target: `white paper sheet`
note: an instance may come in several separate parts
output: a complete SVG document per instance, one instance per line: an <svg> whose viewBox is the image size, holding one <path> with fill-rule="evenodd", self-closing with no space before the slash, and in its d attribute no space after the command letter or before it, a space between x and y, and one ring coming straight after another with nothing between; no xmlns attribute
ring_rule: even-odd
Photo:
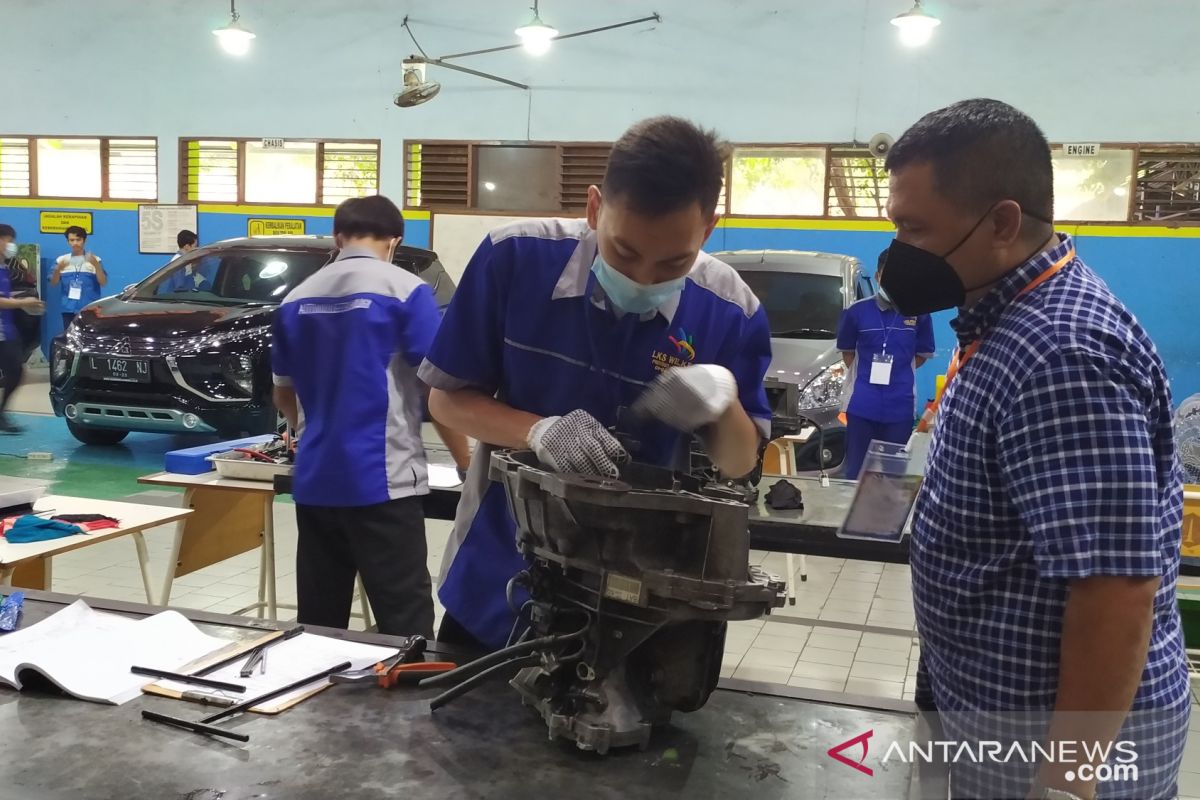
<svg viewBox="0 0 1200 800"><path fill-rule="evenodd" d="M266 669L264 674L256 669L250 678L240 678L240 672L250 655L204 677L246 686L246 693L209 691L191 684L162 680L156 685L169 690L194 693L201 692L241 701L263 695L308 676L347 661L351 662L351 670L366 668L397 654L397 649L346 641L303 632L292 639L271 644L266 651ZM263 704L268 707L276 707L330 682L327 677Z"/></svg>
<svg viewBox="0 0 1200 800"><path fill-rule="evenodd" d="M228 644L227 640L204 634L177 611L165 611L151 617L136 619L93 610L82 599L36 624L0 637L0 682L21 689L20 675L25 669L39 672L66 692L78 698L98 702L121 704L139 695L142 687L154 680L129 673L132 665L171 670Z"/></svg>

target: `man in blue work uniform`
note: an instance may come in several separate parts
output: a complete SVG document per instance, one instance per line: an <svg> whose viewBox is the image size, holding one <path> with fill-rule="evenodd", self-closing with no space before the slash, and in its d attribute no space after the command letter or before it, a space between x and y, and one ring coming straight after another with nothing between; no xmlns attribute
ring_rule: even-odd
<svg viewBox="0 0 1200 800"><path fill-rule="evenodd" d="M64 234L70 247L69 253L59 257L49 280L52 286L61 286L60 309L65 329L80 310L100 298L102 288L107 284L107 276L99 257L86 249L87 231L79 226L70 226Z"/></svg>
<svg viewBox="0 0 1200 800"><path fill-rule="evenodd" d="M44 304L37 297L13 298L10 274L6 263L17 256L16 231L11 225L0 223L0 433L11 434L21 433L22 429L11 421L5 411L12 394L19 386L23 371L23 347L13 315L15 310L23 310L37 314L44 310Z"/></svg>
<svg viewBox="0 0 1200 800"><path fill-rule="evenodd" d="M347 199L335 211L333 230L340 251L336 261L318 271L291 292L279 307L273 324L272 353L276 405L300 435L293 488L298 524L297 572L298 622L340 628L348 626L356 571L360 575L381 633L432 636L434 616L427 556L422 495L428 494L426 457L420 432L426 391L415 374L426 354L439 324L439 312L431 288L418 277L390 263L403 234L404 224L400 210L384 196ZM444 440L455 436L442 429Z"/></svg>
<svg viewBox="0 0 1200 800"><path fill-rule="evenodd" d="M915 393L915 370L933 355L935 348L931 316L905 316L896 310L882 287L876 295L859 301L843 312L838 324L837 345L848 368L857 362L855 381L847 410L845 477L851 480L857 479L870 442L874 440L905 444L913 430ZM879 255L876 277L877 283L883 273L887 250Z"/></svg>
<svg viewBox="0 0 1200 800"><path fill-rule="evenodd" d="M202 269L198 269L194 264L189 264L181 269L177 269L166 278L158 287L155 294L164 295L179 292L186 292L207 291L211 290L211 279ZM178 250L172 261L180 259L198 248L198 234L186 229L180 231L177 235L177 242Z"/></svg>
<svg viewBox="0 0 1200 800"><path fill-rule="evenodd" d="M1001 101L966 100L928 114L903 134L888 154L889 215L897 228L881 282L900 311L910 316L958 307L953 325L960 347L943 393L912 527L910 554L916 623L922 640L916 699L937 709L949 740L979 745L1000 742L1005 754L1036 745L1055 757L958 758L950 769L952 796L1055 799L1174 798L1188 733L1189 674L1175 592L1180 566L1182 487L1172 428L1172 406L1165 368L1144 328L1077 255L1072 238L1053 229L1053 175L1050 145L1031 118Z"/></svg>
<svg viewBox="0 0 1200 800"><path fill-rule="evenodd" d="M506 599L506 586L526 565L515 549L515 529L502 486L488 481L488 461L493 448L532 449L549 469L614 476L625 458L679 468L693 431L702 431L712 460L725 476L739 478L753 471L771 417L762 384L770 356L770 336L764 309L732 268L699 251L714 227L726 148L714 135L678 118L660 117L636 124L613 146L602 187L589 188L586 220L531 219L494 230L481 244L467 268L420 375L432 388L429 407L434 417L481 442L470 467L443 567L439 596L447 612L438 637L487 649L504 646L515 619ZM641 446L627 454L614 432Z"/></svg>

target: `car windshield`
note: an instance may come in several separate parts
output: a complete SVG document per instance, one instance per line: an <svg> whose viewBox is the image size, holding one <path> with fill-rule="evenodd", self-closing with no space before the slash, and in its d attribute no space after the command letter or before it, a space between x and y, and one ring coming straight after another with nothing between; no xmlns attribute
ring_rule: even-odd
<svg viewBox="0 0 1200 800"><path fill-rule="evenodd" d="M772 336L779 338L818 339L835 339L838 320L843 308L842 279L837 276L820 274L747 269L739 269L739 273L759 299L766 311Z"/></svg>
<svg viewBox="0 0 1200 800"><path fill-rule="evenodd" d="M137 286L132 295L134 299L226 305L239 305L255 303L274 304L280 303L289 291L330 260L331 253L311 250L251 249L232 249L207 253L181 260L151 277Z"/></svg>

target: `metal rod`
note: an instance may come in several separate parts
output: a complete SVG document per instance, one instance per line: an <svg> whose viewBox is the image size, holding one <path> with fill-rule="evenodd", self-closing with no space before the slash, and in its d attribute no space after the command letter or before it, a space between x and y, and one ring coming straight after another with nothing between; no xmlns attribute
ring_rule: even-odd
<svg viewBox="0 0 1200 800"><path fill-rule="evenodd" d="M440 59L424 59L424 63L430 64L444 68L465 73L478 77L494 81L524 90L531 89L528 85L520 83L491 74L479 71L453 64L446 63Z"/></svg>
<svg viewBox="0 0 1200 800"><path fill-rule="evenodd" d="M245 693L246 687L242 685L162 670L137 666L130 667L130 672L136 675L190 684L223 691Z"/></svg>
<svg viewBox="0 0 1200 800"><path fill-rule="evenodd" d="M661 22L661 17L657 12L648 16L633 20L557 36L548 41L552 42L589 35L652 21ZM454 59L471 56L507 51L523 47L523 42L510 45L440 56L440 60Z"/></svg>
<svg viewBox="0 0 1200 800"><path fill-rule="evenodd" d="M205 734L233 739L242 742L249 742L249 736L244 734L199 722L182 719L147 710L142 710L141 714L144 719L191 731L197 733Z"/></svg>
<svg viewBox="0 0 1200 800"><path fill-rule="evenodd" d="M351 662L347 661L272 691L263 694L257 697L246 700L200 720L204 724L212 723L247 710L266 701L286 694L348 669L352 666Z"/></svg>

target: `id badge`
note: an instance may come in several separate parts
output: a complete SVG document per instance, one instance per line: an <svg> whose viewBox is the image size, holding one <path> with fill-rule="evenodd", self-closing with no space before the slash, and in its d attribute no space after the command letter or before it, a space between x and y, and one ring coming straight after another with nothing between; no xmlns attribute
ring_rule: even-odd
<svg viewBox="0 0 1200 800"><path fill-rule="evenodd" d="M869 380L872 385L890 385L893 362L893 358L890 354L884 353L874 355L872 362Z"/></svg>
<svg viewBox="0 0 1200 800"><path fill-rule="evenodd" d="M69 284L68 291L68 299L75 301L80 300L82 296L82 284L77 282Z"/></svg>
<svg viewBox="0 0 1200 800"><path fill-rule="evenodd" d="M903 537L923 479L924 458L913 458L914 454L906 445L874 440L869 446L858 481L857 487L846 518L838 532L838 537L898 543Z"/></svg>

